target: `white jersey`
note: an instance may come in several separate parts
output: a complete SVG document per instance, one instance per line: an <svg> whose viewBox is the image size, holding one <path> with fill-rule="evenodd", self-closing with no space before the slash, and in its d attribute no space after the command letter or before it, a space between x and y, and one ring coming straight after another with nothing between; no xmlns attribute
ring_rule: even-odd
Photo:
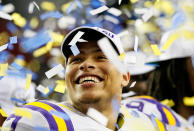
<svg viewBox="0 0 194 131"><path fill-rule="evenodd" d="M23 117L17 116L13 114L4 122L3 127L6 129L1 131L6 131L8 127L11 128L15 131L112 131L88 116L80 112L67 103L63 103L59 104L53 103L46 101L36 101L38 102L33 102L26 105L22 108L32 113L32 118ZM142 98L133 98L131 99L122 101L122 103L120 111L120 115L123 116L121 120L120 118L117 124L118 124L120 128L118 131L170 131L174 131L175 127L179 127L176 129L181 129L184 127L180 125L178 126L174 125L168 126L169 124L162 120L162 115L158 117L154 110L156 109L149 105L151 110L153 111L153 115L146 113L143 106L143 110L138 110L139 108L135 109L135 108L129 106L130 101L143 101ZM55 110L55 111L63 113L63 116L65 115L65 117L60 117L51 113L51 110ZM137 107L139 105L135 104L137 105L132 105ZM160 114L160 110L159 112L158 114ZM151 117L154 115L155 117ZM144 103L147 104L149 103ZM185 130L180 130L183 131Z"/></svg>

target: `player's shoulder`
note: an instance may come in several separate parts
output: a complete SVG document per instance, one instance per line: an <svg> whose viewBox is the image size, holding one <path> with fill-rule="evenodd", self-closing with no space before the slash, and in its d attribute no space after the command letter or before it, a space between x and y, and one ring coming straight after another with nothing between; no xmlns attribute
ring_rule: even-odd
<svg viewBox="0 0 194 131"><path fill-rule="evenodd" d="M72 113L72 111L68 112L68 110L72 110L71 109L63 104L59 104L54 102L39 100L41 101L32 102L27 104L20 108L18 108L21 112L20 116L16 115L18 114L13 114L9 117L6 120L3 126L7 128L11 128L14 130L19 131L23 131L27 129L28 129L28 131L34 130L35 128L39 129L50 130L64 130L65 128L68 130L72 130L74 129L73 126L70 116ZM24 112L30 116L31 117L26 117Z"/></svg>

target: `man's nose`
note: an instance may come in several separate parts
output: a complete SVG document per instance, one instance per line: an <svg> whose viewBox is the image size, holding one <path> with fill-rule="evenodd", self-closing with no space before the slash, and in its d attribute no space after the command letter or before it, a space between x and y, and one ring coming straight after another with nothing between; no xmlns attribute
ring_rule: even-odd
<svg viewBox="0 0 194 131"><path fill-rule="evenodd" d="M95 63L91 60L88 59L86 60L82 63L81 62L79 69L80 67L80 70L84 71L88 71L96 68L96 67Z"/></svg>

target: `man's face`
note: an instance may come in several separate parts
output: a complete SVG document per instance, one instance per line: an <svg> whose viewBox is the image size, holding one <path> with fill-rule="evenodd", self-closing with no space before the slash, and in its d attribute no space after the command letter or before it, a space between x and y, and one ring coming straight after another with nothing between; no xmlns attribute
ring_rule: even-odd
<svg viewBox="0 0 194 131"><path fill-rule="evenodd" d="M99 48L96 42L90 42L86 43L78 43L77 45L79 49L80 53L79 55L75 56L72 55L68 58L66 70L66 76L65 76L67 87L68 87L69 95L71 99L74 104L94 104L102 100L107 101L111 100L113 96L116 97L120 97L120 96L122 92L123 81L125 81L122 74L112 65Z"/></svg>

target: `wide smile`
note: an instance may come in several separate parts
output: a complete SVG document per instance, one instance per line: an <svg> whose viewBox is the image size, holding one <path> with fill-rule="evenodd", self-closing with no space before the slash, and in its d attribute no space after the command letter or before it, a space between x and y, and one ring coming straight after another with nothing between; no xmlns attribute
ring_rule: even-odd
<svg viewBox="0 0 194 131"><path fill-rule="evenodd" d="M84 85L86 84L89 85L87 84L91 85L99 83L103 81L104 79L96 75L92 75L86 74L88 75L82 75L77 78L75 82L77 84Z"/></svg>

